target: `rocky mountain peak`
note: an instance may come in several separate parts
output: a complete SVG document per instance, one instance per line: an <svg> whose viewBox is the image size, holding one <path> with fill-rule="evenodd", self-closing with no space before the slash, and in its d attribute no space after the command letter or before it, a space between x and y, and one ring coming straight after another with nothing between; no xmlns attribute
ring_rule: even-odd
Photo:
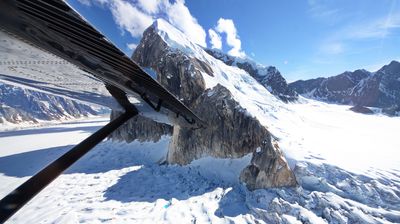
<svg viewBox="0 0 400 224"><path fill-rule="evenodd" d="M259 110L266 105L257 102L267 102L273 105L279 105L283 102L274 96L256 79L245 70L235 66L230 66L207 53L204 49L190 41L184 34L163 20L158 20L143 33L143 38L133 54L132 59L145 69L155 74L155 78L166 88L203 119L207 124L205 128L195 130L182 123L174 123L172 130L164 125L151 120L135 119L114 133L113 139L131 141L135 139L144 140L156 140L162 135L171 135L171 140L166 160L168 163L187 164L197 159L209 156L219 158L240 158L250 154L253 158L247 168L243 170L240 179L251 189L270 187L291 186L296 185L296 180L284 157L276 144L272 144L273 139L267 128L267 123L260 111L267 112L272 110L267 108ZM112 116L117 116L116 111Z"/></svg>
<svg viewBox="0 0 400 224"><path fill-rule="evenodd" d="M153 22L153 24L144 31L144 34L151 32L154 34L158 35L161 39L169 48L183 52L188 56L195 57L200 59L203 55L203 48L191 41L185 34L163 19L158 19ZM143 41L147 42L148 37ZM142 36L145 37L145 35Z"/></svg>
<svg viewBox="0 0 400 224"><path fill-rule="evenodd" d="M395 73L399 74L400 72L400 62L394 60L392 61L387 65L383 66L380 70L377 71L381 72L384 72L392 74L397 74Z"/></svg>

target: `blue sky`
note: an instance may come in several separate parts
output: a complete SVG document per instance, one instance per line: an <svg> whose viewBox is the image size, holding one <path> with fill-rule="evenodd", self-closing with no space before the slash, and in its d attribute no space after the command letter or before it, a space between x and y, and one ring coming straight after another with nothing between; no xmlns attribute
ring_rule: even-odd
<svg viewBox="0 0 400 224"><path fill-rule="evenodd" d="M156 18L164 18L186 34L195 42L203 46L219 48L232 55L250 57L262 64L276 66L288 81L292 81L317 77L335 75L345 71L363 68L374 71L393 60L400 60L400 0L337 0L326 1L310 0L299 1L287 0L275 1L255 0L249 1L237 0L96 0L67 0L71 5L129 56L140 40L142 31Z"/></svg>

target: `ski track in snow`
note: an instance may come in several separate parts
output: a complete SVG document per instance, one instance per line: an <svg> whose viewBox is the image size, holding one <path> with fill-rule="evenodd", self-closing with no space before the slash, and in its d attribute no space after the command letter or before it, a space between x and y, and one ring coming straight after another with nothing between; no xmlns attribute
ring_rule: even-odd
<svg viewBox="0 0 400 224"><path fill-rule="evenodd" d="M400 179L397 168L399 161L396 150L400 144L394 135L400 131L400 119L374 115L363 115L350 112L346 106L330 105L314 101L303 100L303 103L289 104L287 110L278 110L271 119L275 119L271 131L279 140L280 145L294 169L300 186L295 188L287 188L249 191L237 181L239 173L251 159L250 155L240 159L221 159L205 158L192 162L189 166L159 165L166 155L170 137L164 137L158 143L144 142L123 143L104 141L59 177L10 219L10 223L232 223L326 223L400 223ZM105 124L108 119L98 118L93 120L8 132L0 132L0 197L4 196L47 164L65 152L78 142ZM364 154L354 158L361 150L365 150Z"/></svg>

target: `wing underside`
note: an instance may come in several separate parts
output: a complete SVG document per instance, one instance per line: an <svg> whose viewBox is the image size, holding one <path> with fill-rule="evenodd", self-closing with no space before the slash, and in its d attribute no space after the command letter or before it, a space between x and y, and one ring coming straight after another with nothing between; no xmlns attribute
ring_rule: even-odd
<svg viewBox="0 0 400 224"><path fill-rule="evenodd" d="M185 118L190 123L202 124L203 122L187 107L149 75L127 56L116 47L68 5L64 1L58 0L2 0L0 3L0 27L31 44L66 60L93 75L107 84L118 88L126 93L138 96L151 105L154 109L158 110L163 107Z"/></svg>

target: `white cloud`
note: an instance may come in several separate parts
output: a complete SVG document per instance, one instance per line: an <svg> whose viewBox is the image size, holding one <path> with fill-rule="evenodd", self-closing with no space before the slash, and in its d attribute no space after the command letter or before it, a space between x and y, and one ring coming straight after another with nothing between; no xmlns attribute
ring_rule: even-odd
<svg viewBox="0 0 400 224"><path fill-rule="evenodd" d="M309 7L308 12L312 17L329 23L333 23L341 20L343 15L342 14L339 9L334 8L334 2L331 2L316 0L308 0L308 3ZM330 2L332 5L329 5Z"/></svg>
<svg viewBox="0 0 400 224"><path fill-rule="evenodd" d="M177 0L176 2L168 6L166 11L169 22L173 25L179 29L184 33L193 41L201 46L206 47L206 32L193 16L191 14L189 10L185 5L183 0Z"/></svg>
<svg viewBox="0 0 400 224"><path fill-rule="evenodd" d="M371 21L360 24L353 25L345 28L345 29L349 31L347 37L351 39L357 39L380 38L384 38L388 35L390 34L393 29L400 28L400 16L398 15L394 16L389 14L388 16L379 18Z"/></svg>
<svg viewBox="0 0 400 224"><path fill-rule="evenodd" d="M107 6L111 11L115 22L123 31L127 31L134 37L140 37L145 29L151 25L153 21L159 18L163 18L187 35L192 41L206 48L206 33L202 26L198 23L196 18L192 16L186 5L184 0L176 0L172 3L168 0L138 0L134 2L123 0L77 0L84 4L89 6L93 3L97 3L103 6Z"/></svg>
<svg viewBox="0 0 400 224"><path fill-rule="evenodd" d="M212 29L209 29L208 32L209 34L211 47L215 49L222 49L222 43L221 36L216 32Z"/></svg>
<svg viewBox="0 0 400 224"><path fill-rule="evenodd" d="M121 0L114 0L110 5L110 9L117 25L124 30L128 31L133 37L140 37L145 29L151 25L153 21L152 16L148 15L141 11L129 2Z"/></svg>
<svg viewBox="0 0 400 224"><path fill-rule="evenodd" d="M354 12L350 14L345 10L337 9L338 5L335 1L313 0L308 0L308 13L315 19L333 24L334 23L340 21L344 22L336 30L333 35L330 35L330 39L343 40L377 39L382 39L389 35L395 29L400 28L400 8L396 1L392 1L388 6L389 12L382 15L378 14L365 14L361 12L358 12L358 16L354 16ZM364 19L362 21L358 18L362 15Z"/></svg>
<svg viewBox="0 0 400 224"><path fill-rule="evenodd" d="M80 2L82 4L87 6L91 6L91 0L78 0L78 2Z"/></svg>
<svg viewBox="0 0 400 224"><path fill-rule="evenodd" d="M375 39L382 40L391 34L395 30L400 28L400 7L396 6L396 1L392 1L392 4L389 8L389 12L384 14L370 15L371 14L365 15L363 20L347 21L346 25L342 26L333 33L329 38L338 41L352 40Z"/></svg>
<svg viewBox="0 0 400 224"><path fill-rule="evenodd" d="M107 4L111 1L107 0L79 0L77 1L84 5L88 6L92 6L93 4L98 5L102 5L102 6Z"/></svg>
<svg viewBox="0 0 400 224"><path fill-rule="evenodd" d="M226 35L226 39L227 45L232 47L228 52L229 55L240 57L245 57L246 55L243 50L242 52L241 45L241 41L238 36L236 28L234 24L233 20L229 19L220 18L217 25L216 30L220 33L225 33Z"/></svg>
<svg viewBox="0 0 400 224"><path fill-rule="evenodd" d="M161 1L155 0L138 0L138 4L141 9L147 13L152 14L157 13L159 8L160 2Z"/></svg>
<svg viewBox="0 0 400 224"><path fill-rule="evenodd" d="M129 43L128 45L127 43L127 48L130 50L135 50L137 46L137 44L133 43Z"/></svg>
<svg viewBox="0 0 400 224"><path fill-rule="evenodd" d="M330 55L336 55L344 53L349 53L349 49L354 54L355 51L359 55L361 51L364 55L366 50L373 49L370 47L363 47L360 51L353 43L365 40L372 41L380 41L380 48L382 47L383 43L396 29L400 29L400 10L392 5L390 12L384 15L379 15L374 17L370 15L363 20L351 21L335 30L326 37L319 46L319 53Z"/></svg>
<svg viewBox="0 0 400 224"><path fill-rule="evenodd" d="M344 52L344 48L342 43L338 42L335 42L331 43L323 43L325 44L321 45L320 50L322 53L333 55L342 53Z"/></svg>

